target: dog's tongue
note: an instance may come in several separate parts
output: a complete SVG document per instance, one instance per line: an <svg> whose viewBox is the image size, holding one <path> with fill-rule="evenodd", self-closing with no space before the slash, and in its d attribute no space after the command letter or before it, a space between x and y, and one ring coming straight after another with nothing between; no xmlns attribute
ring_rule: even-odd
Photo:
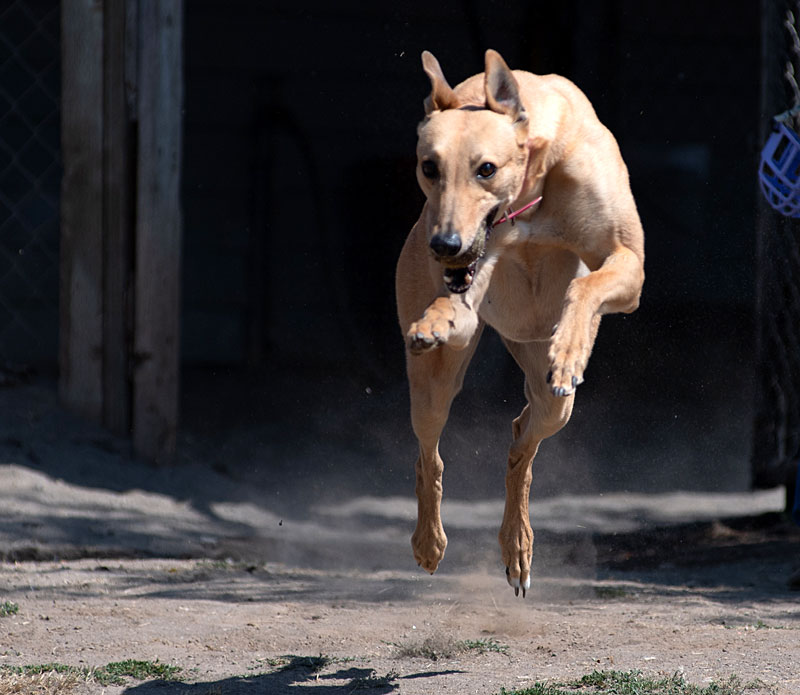
<svg viewBox="0 0 800 695"><path fill-rule="evenodd" d="M474 262L468 266L461 268L445 268L443 277L445 284L450 291L454 293L463 293L467 291L472 283L476 268L477 262Z"/></svg>

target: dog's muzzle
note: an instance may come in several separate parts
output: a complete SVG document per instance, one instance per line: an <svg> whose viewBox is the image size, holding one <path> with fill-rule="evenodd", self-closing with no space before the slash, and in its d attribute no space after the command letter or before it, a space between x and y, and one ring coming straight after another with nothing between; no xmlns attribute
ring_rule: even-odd
<svg viewBox="0 0 800 695"><path fill-rule="evenodd" d="M461 294L469 289L478 271L478 262L484 256L486 247L499 206L496 206L487 216L483 224L478 230L469 248L454 255L450 252L455 246L455 240L442 237L432 239L431 246L434 257L443 267L443 281L450 292Z"/></svg>

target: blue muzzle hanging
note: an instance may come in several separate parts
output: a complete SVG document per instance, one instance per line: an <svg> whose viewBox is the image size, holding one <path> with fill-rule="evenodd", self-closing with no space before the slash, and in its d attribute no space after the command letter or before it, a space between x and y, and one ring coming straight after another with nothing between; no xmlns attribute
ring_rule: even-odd
<svg viewBox="0 0 800 695"><path fill-rule="evenodd" d="M759 172L761 190L772 208L784 216L796 218L800 217L800 138L792 126L795 114L800 113L800 105L773 118L773 129L762 151Z"/></svg>
<svg viewBox="0 0 800 695"><path fill-rule="evenodd" d="M791 42L790 50L795 56L786 61L783 76L786 80L794 96L794 107L774 117L772 121L772 131L762 151L759 169L759 177L761 189L771 207L784 216L796 218L800 216L800 138L796 131L797 118L800 113L800 88L795 76L795 61L800 61L800 39L794 14L791 10L787 10L783 22Z"/></svg>

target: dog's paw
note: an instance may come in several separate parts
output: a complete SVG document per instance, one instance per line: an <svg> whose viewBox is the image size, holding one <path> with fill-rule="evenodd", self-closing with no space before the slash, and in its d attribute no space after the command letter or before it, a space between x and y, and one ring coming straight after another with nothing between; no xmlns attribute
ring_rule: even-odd
<svg viewBox="0 0 800 695"><path fill-rule="evenodd" d="M514 590L515 596L519 596L520 588L522 591L522 597L525 598L528 589L530 589L531 583L529 571L524 581L519 577L512 577L510 567L506 566L506 575L508 583Z"/></svg>
<svg viewBox="0 0 800 695"><path fill-rule="evenodd" d="M435 572L444 556L447 545L447 538L441 524L435 525L422 525L418 524L411 541L414 556L419 566L431 574Z"/></svg>
<svg viewBox="0 0 800 695"><path fill-rule="evenodd" d="M441 332L429 329L424 326L420 326L421 322L413 324L407 335L407 343L409 351L415 355L420 354L437 347L443 343L444 339Z"/></svg>
<svg viewBox="0 0 800 695"><path fill-rule="evenodd" d="M531 585L531 572L533 541L533 532L528 521L524 519L515 524L504 524L501 528L499 538L503 560L506 567L506 577L509 584L518 596L521 588L523 599Z"/></svg>
<svg viewBox="0 0 800 695"><path fill-rule="evenodd" d="M440 298L427 309L421 319L411 325L407 334L407 343L409 351L413 354L420 354L444 344L451 332L455 327L455 313L450 303L444 298Z"/></svg>

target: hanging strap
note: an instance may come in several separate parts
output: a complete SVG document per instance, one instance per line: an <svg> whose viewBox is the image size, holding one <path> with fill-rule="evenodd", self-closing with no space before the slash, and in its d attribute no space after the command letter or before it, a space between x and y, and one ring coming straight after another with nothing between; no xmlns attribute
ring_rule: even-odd
<svg viewBox="0 0 800 695"><path fill-rule="evenodd" d="M800 37L798 34L795 17L791 10L787 10L784 25L789 34L791 42L791 51L794 55L794 59L790 58L786 61L784 73L784 77L787 81L791 89L794 96L794 104L792 108L776 116L775 120L783 123L787 125L791 125L797 115L800 114L800 89L795 75L794 60L795 60L800 60Z"/></svg>

